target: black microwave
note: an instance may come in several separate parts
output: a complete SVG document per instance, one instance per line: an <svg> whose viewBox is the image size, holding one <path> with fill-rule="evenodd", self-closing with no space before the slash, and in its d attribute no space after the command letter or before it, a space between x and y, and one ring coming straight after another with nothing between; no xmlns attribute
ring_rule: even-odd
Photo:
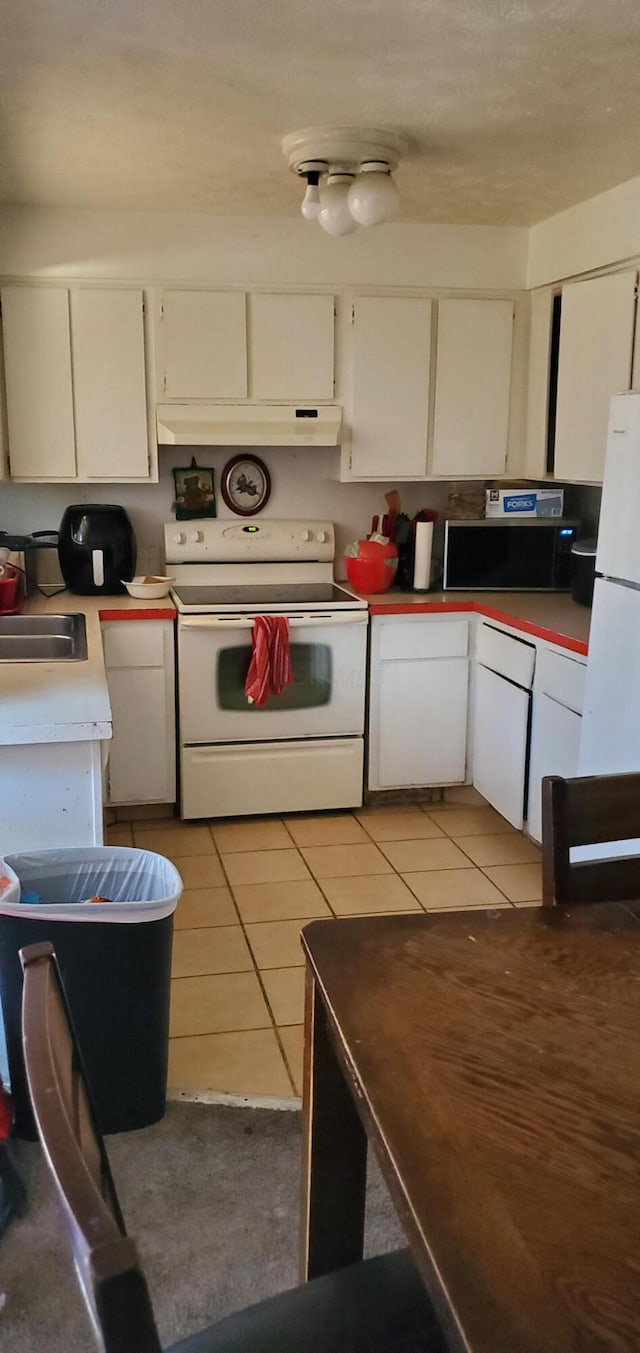
<svg viewBox="0 0 640 1353"><path fill-rule="evenodd" d="M445 527L444 569L443 586L445 590L485 590L568 591L571 587L571 550L579 531L579 522L567 519L531 518L517 522L510 519L447 521Z"/></svg>

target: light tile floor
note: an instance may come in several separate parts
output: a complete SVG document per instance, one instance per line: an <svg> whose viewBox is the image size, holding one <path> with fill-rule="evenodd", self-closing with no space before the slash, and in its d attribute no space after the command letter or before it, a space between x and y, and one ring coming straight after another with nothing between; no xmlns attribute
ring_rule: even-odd
<svg viewBox="0 0 640 1353"><path fill-rule="evenodd" d="M540 851L467 787L448 790L442 803L373 807L349 812L191 824L166 819L119 822L107 831L108 842L156 850L174 860L185 886L175 917L169 1068L170 1094L220 1093L282 1099L301 1094L304 970L299 935L305 921L317 917L536 905L541 899Z"/></svg>

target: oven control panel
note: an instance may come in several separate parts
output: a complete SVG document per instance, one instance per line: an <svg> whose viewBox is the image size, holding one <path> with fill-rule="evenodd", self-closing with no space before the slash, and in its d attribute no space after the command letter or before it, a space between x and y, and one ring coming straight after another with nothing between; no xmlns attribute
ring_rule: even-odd
<svg viewBox="0 0 640 1353"><path fill-rule="evenodd" d="M285 520L269 519L249 520L241 518L237 520L223 519L167 522L164 526L165 558L167 564L218 562L284 562L311 561L332 562L335 554L335 537L333 523L322 520Z"/></svg>

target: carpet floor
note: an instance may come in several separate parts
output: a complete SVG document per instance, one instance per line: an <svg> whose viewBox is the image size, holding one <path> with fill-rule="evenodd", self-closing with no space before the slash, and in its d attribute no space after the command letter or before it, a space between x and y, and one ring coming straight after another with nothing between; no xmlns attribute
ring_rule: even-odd
<svg viewBox="0 0 640 1353"><path fill-rule="evenodd" d="M188 1103L169 1103L164 1121L145 1130L107 1138L107 1147L128 1230L136 1240L146 1272L163 1346L172 1343L238 1309L296 1284L299 1213L300 1115L295 1112ZM75 1275L59 1206L38 1146L20 1142L15 1153L29 1193L28 1213L11 1223L0 1241L0 1349L11 1353L89 1353L95 1347ZM380 1253L403 1244L402 1233L377 1170L370 1167L367 1212L367 1253Z"/></svg>

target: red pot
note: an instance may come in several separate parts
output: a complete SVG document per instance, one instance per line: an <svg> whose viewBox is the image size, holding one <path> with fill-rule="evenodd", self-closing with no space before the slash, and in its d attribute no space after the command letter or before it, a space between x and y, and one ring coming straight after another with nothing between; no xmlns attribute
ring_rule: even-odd
<svg viewBox="0 0 640 1353"><path fill-rule="evenodd" d="M393 583L398 565L398 554L396 546L390 541L385 545L378 542L365 539L355 542L349 547L345 556L347 579L354 589L364 594L373 594L383 592L389 589Z"/></svg>

